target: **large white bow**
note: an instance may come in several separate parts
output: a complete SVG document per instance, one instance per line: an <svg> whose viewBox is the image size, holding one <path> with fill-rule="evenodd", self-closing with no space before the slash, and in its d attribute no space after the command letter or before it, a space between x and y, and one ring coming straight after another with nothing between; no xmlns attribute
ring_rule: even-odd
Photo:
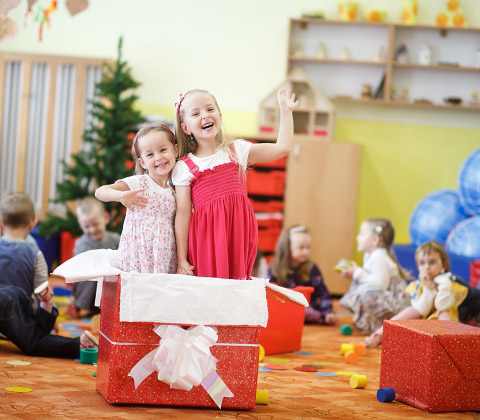
<svg viewBox="0 0 480 420"><path fill-rule="evenodd" d="M136 388L142 383L144 379L154 372L158 372L157 376L159 380L170 385L170 388L190 391L193 387L201 384L220 409L224 397L233 397L233 394L216 372L216 365L217 359L211 354L210 347L217 342L218 338L217 332L213 328L204 326L194 326L186 330L176 325L162 325L154 328L154 332L161 337L158 348L151 351L138 362L131 370L129 374L133 379Z"/></svg>

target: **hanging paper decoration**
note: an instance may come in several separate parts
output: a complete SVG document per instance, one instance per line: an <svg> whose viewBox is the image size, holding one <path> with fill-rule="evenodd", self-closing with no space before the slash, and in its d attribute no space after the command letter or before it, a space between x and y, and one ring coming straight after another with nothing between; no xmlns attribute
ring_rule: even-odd
<svg viewBox="0 0 480 420"><path fill-rule="evenodd" d="M446 2L446 6L444 10L436 16L435 24L439 26L458 27L468 27L463 10L460 3L460 0L449 0Z"/></svg>
<svg viewBox="0 0 480 420"><path fill-rule="evenodd" d="M72 16L76 15L84 10L88 7L88 0L66 0L66 6Z"/></svg>
<svg viewBox="0 0 480 420"><path fill-rule="evenodd" d="M20 0L0 0L0 14L4 14L8 12L10 10L18 6L20 2Z"/></svg>
<svg viewBox="0 0 480 420"><path fill-rule="evenodd" d="M56 10L57 6L57 2L56 0L52 0L47 8L43 8L42 6L39 6L35 14L35 22L39 22L40 23L39 32L39 41L42 41L43 37L43 26L46 22L49 26L50 24L50 14Z"/></svg>
<svg viewBox="0 0 480 420"><path fill-rule="evenodd" d="M1 15L3 16L0 16L0 41L3 41L5 39L10 38L16 35L18 31L18 26L16 22L5 15Z"/></svg>

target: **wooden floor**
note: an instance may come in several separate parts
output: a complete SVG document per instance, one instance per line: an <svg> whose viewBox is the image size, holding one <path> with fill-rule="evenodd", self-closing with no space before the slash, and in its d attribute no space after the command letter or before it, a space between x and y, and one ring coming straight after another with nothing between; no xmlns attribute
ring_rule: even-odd
<svg viewBox="0 0 480 420"><path fill-rule="evenodd" d="M253 411L172 408L152 406L109 405L95 389L95 366L81 364L77 361L31 357L23 356L12 343L0 342L0 419L16 420L25 419L165 419L238 419L261 420L360 419L364 420L397 419L476 419L475 413L452 413L430 414L398 402L380 404L375 397L379 381L380 349L368 350L355 365L347 364L339 352L342 342L361 342L364 338L356 333L350 337L341 336L339 327L305 326L302 347L303 351L313 352L313 355L286 354L266 357L264 363L275 362L271 357L288 359L282 361L287 370L259 373L257 389L269 390L269 405L257 405ZM304 364L318 364L323 367L317 372L351 371L367 375L369 383L365 389L351 389L348 376L327 377L317 376L312 372L304 372L293 369ZM69 321L62 324L60 331L63 335L76 334L84 328L89 328L90 324L80 323L76 326ZM6 387L31 387L32 392L25 393L7 392ZM28 366L11 366L12 359L30 362ZM348 322L351 316L343 315L340 323ZM95 322L92 326L92 332L98 332L98 326Z"/></svg>

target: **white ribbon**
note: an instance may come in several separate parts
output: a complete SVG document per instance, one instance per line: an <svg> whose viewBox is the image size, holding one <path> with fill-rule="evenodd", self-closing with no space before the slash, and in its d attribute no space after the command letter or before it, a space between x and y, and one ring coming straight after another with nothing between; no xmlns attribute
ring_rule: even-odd
<svg viewBox="0 0 480 420"><path fill-rule="evenodd" d="M131 370L129 374L134 380L135 389L151 374L156 371L158 380L169 384L170 388L189 391L195 386L202 385L220 409L224 397L233 397L233 394L216 372L216 365L217 359L210 353L210 347L217 342L218 338L217 332L212 327L200 326L191 327L186 330L176 325L162 325L154 328L154 332L161 337L158 348L151 351L138 362Z"/></svg>

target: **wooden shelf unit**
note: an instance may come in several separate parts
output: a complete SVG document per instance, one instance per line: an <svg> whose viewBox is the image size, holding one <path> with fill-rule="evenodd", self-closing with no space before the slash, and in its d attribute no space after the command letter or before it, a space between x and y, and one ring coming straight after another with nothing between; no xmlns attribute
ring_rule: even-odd
<svg viewBox="0 0 480 420"><path fill-rule="evenodd" d="M351 22L306 18L290 19L290 26L287 57L287 74L298 66L304 70L316 86L332 100L339 103L356 103L420 108L449 109L478 112L480 107L469 104L472 90L480 91L480 67L474 67L474 56L480 45L480 28L462 28L365 22ZM432 48L432 64L422 65L417 62L418 50L423 43ZM402 42L407 46L410 62L396 62L395 51ZM390 98L393 85L400 92L405 85L409 90L409 101L404 101ZM362 84L371 84L372 95L381 88L381 98L365 99L361 97ZM328 57L320 58L315 56L316 49L321 42L325 45ZM444 102L445 97L462 97L462 105L452 105ZM349 48L350 57L345 59L340 58L340 52L343 47ZM381 47L384 52L383 60L377 61L373 58ZM298 45L302 45L304 55L300 56L293 53ZM420 99L426 99L433 102L429 104L413 102Z"/></svg>

